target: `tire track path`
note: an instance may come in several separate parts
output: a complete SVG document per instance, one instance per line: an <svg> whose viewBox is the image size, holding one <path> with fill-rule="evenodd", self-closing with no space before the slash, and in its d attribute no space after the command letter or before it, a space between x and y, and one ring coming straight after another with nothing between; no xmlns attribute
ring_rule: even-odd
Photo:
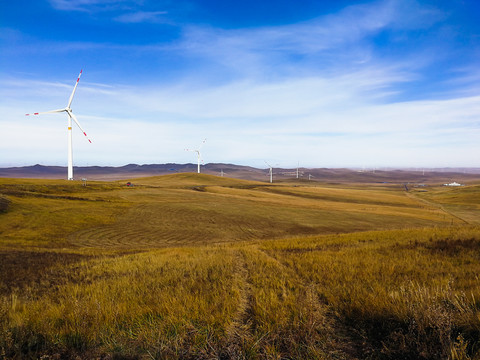
<svg viewBox="0 0 480 360"><path fill-rule="evenodd" d="M236 266L234 272L239 278L241 285L240 295L237 310L232 321L226 328L227 343L226 350L228 359L239 359L244 358L245 348L247 344L253 342L253 335L252 330L254 318L253 309L253 305L254 297L252 289L252 283L250 273L247 265L245 253L238 251L236 253Z"/></svg>

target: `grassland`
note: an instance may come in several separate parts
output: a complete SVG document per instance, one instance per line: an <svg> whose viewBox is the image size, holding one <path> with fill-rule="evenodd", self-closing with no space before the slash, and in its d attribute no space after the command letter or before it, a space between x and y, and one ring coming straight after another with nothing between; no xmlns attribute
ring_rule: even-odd
<svg viewBox="0 0 480 360"><path fill-rule="evenodd" d="M122 182L91 182L84 188L80 182L0 179L0 358L23 359L98 358L139 359L480 359L480 204L480 185L452 189L441 187L405 192L403 186L388 184L367 185L306 183L270 184L193 174L177 174L168 176L135 179L133 188Z"/></svg>

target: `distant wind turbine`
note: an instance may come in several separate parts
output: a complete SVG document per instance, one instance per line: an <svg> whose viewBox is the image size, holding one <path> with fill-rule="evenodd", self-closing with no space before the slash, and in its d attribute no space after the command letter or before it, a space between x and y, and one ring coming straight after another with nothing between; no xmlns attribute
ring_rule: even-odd
<svg viewBox="0 0 480 360"><path fill-rule="evenodd" d="M91 144L91 141L79 123L77 119L73 113L71 108L71 104L82 73L81 69L73 90L71 94L67 105L65 108L43 112L39 112L31 114L25 114L26 116L33 115L38 115L50 113L57 113L66 112L68 115L68 169L67 180L73 180L73 160L72 137L72 119L77 125L86 137Z"/></svg>
<svg viewBox="0 0 480 360"><path fill-rule="evenodd" d="M191 151L197 153L197 172L200 173L200 163L202 159L201 158L201 154L200 150L201 150L206 141L206 139L204 139L199 149L185 149L185 151Z"/></svg>
<svg viewBox="0 0 480 360"><path fill-rule="evenodd" d="M270 183L274 182L273 181L273 169L271 165L265 161L266 164L269 168Z"/></svg>

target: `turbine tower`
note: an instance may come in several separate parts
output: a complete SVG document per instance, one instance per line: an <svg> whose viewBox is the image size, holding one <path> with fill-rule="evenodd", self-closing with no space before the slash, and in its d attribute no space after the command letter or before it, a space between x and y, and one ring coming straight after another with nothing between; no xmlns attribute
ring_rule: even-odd
<svg viewBox="0 0 480 360"><path fill-rule="evenodd" d="M43 112L39 112L31 114L25 114L26 116L33 115L38 115L50 113L57 113L66 112L68 116L68 129L67 127L68 134L68 169L67 180L73 180L73 158L72 135L72 120L74 121L83 133L89 142L91 143L91 141L88 137L86 133L81 126L72 111L71 107L70 107L73 100L74 95L83 70L81 70L79 74L73 90L71 94L67 105L65 108Z"/></svg>
<svg viewBox="0 0 480 360"><path fill-rule="evenodd" d="M270 182L271 184L273 181L273 175L272 166L268 163L265 160L265 162L269 168Z"/></svg>
<svg viewBox="0 0 480 360"><path fill-rule="evenodd" d="M200 150L201 150L206 141L206 139L204 139L199 149L185 149L185 151L191 151L197 153L197 173L200 173L200 163L202 159L201 158L201 154Z"/></svg>

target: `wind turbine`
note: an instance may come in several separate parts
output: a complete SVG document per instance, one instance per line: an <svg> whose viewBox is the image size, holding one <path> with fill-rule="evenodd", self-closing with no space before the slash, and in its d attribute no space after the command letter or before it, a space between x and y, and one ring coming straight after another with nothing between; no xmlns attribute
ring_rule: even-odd
<svg viewBox="0 0 480 360"><path fill-rule="evenodd" d="M68 129L67 127L68 133L68 171L67 180L73 180L73 160L72 137L72 119L77 125L83 133L89 142L91 143L91 141L88 137L86 133L81 126L72 111L71 107L70 107L73 100L74 95L83 70L81 70L79 74L73 90L71 94L67 105L65 108L43 112L38 112L31 114L25 114L26 116L33 115L38 115L50 113L57 113L66 112L68 116Z"/></svg>
<svg viewBox="0 0 480 360"><path fill-rule="evenodd" d="M265 160L266 165L269 167L270 183L274 182L273 181L273 175L272 166L268 163Z"/></svg>
<svg viewBox="0 0 480 360"><path fill-rule="evenodd" d="M189 151L196 152L197 154L197 172L200 173L200 166L201 158L201 154L200 150L201 150L206 141L206 139L204 139L199 149L185 149L185 151Z"/></svg>

